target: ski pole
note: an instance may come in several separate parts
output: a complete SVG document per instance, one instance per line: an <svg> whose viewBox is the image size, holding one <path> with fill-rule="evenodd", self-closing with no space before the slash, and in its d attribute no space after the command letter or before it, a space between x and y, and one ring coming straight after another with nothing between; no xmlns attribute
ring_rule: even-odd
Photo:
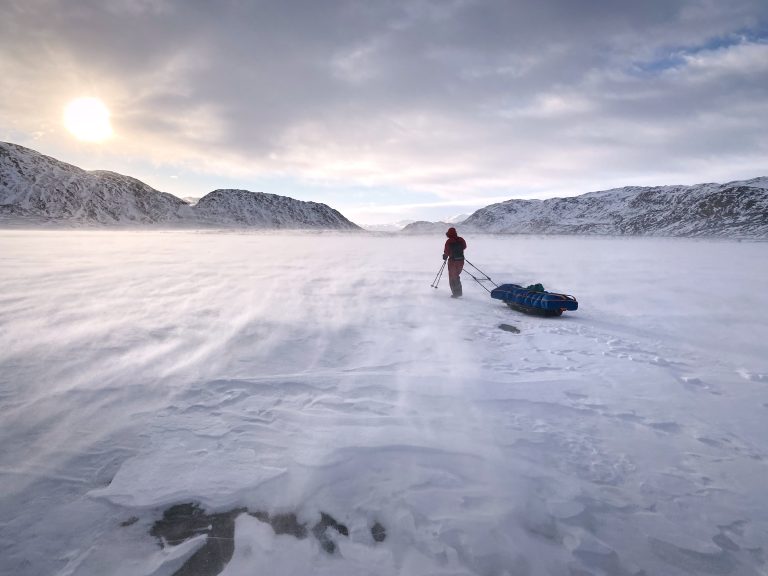
<svg viewBox="0 0 768 576"><path fill-rule="evenodd" d="M446 265L446 261L444 260L442 265L433 282L430 286L436 289L437 289L439 281L442 275L444 269Z"/></svg>
<svg viewBox="0 0 768 576"><path fill-rule="evenodd" d="M443 271L446 265L446 261L443 261L443 263L436 277L431 286L432 287L436 289L437 289L440 280L442 276Z"/></svg>

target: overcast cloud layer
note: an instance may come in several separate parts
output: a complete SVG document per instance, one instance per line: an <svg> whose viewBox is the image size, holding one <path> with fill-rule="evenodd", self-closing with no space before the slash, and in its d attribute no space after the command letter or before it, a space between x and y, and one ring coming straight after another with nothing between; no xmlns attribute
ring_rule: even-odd
<svg viewBox="0 0 768 576"><path fill-rule="evenodd" d="M3 0L0 24L0 137L67 159L105 168L132 162L250 182L292 181L317 191L313 199L356 211L367 202L382 203L383 190L401 203L471 205L518 196L554 196L628 184L690 183L747 178L768 173L768 2L761 0L652 0L638 2L551 0L537 3L507 0L400 1L314 0L272 2L144 0ZM74 143L61 125L61 111L66 102L81 95L98 95L111 107L117 138L100 148ZM344 199L332 190L360 190Z"/></svg>

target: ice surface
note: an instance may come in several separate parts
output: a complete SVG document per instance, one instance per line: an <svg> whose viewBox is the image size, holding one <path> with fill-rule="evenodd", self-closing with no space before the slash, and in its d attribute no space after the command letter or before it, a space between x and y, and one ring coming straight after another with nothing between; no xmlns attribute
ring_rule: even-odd
<svg viewBox="0 0 768 576"><path fill-rule="evenodd" d="M436 291L428 287L441 264L442 238L330 233L289 234L190 232L46 232L0 231L0 483L0 574L17 576L121 574L171 576L205 542L205 535L163 549L148 532L169 505L195 501L211 513L243 508L275 514L292 513L311 526L325 511L349 527L349 535L333 534L337 549L329 555L314 538L296 539L245 513L235 519L234 554L222 574L737 574L766 574L768 537L767 454L768 374L767 244L684 240L534 237L468 237L468 257L498 282L536 283L578 296L580 310L552 319L525 316L506 308L467 278L462 300L450 300L447 282ZM377 522L386 529L386 540L376 543L370 531ZM501 323L520 328L519 334L498 330Z"/></svg>

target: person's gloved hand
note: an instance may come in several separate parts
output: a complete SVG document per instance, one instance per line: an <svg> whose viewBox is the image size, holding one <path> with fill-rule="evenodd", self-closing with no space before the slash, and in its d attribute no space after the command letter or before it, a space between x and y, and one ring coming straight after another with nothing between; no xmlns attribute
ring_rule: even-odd
<svg viewBox="0 0 768 576"><path fill-rule="evenodd" d="M447 254L443 254L442 257L442 258L444 261L447 260L448 256Z"/></svg>

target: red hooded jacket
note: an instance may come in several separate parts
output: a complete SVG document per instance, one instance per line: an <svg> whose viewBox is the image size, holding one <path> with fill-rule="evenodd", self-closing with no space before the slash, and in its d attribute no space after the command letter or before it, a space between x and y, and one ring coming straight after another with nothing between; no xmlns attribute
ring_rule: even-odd
<svg viewBox="0 0 768 576"><path fill-rule="evenodd" d="M451 226L446 233L448 239L445 244L444 249L444 256L447 256L451 260L464 260L464 251L467 246L466 242L462 237L458 236L456 229Z"/></svg>

